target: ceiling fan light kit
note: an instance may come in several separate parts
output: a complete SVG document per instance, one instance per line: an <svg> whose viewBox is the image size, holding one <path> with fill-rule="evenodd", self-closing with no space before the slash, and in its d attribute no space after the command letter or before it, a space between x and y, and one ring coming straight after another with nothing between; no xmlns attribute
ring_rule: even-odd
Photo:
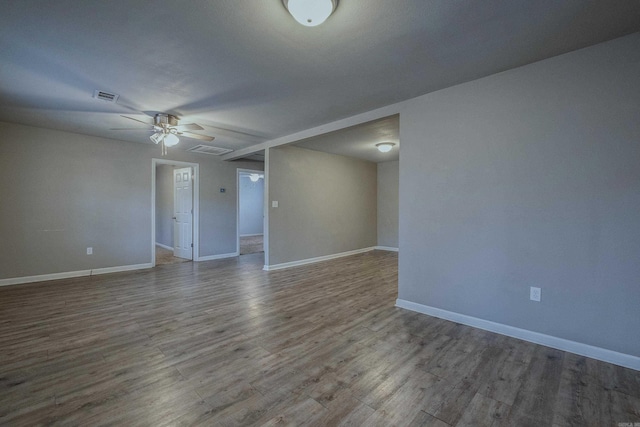
<svg viewBox="0 0 640 427"><path fill-rule="evenodd" d="M320 25L335 11L338 5L338 0L282 0L285 7L296 21L305 26L311 27Z"/></svg>
<svg viewBox="0 0 640 427"><path fill-rule="evenodd" d="M177 145L180 141L179 136L211 142L216 138L197 134L188 131L197 130L204 130L203 127L195 123L180 125L177 117L171 114L159 113L153 117L152 131L155 132L150 136L150 140L156 144L161 144L163 156L167 154L167 148ZM147 124L146 122L127 116L121 116L140 123ZM137 129L121 128L117 130L139 130Z"/></svg>
<svg viewBox="0 0 640 427"><path fill-rule="evenodd" d="M149 138L156 144L160 143L162 148L162 154L163 156L167 155L167 148L177 145L179 143L179 139L176 135L178 132L176 128L178 125L178 118L169 114L159 113L154 116L154 122L153 127L156 132Z"/></svg>
<svg viewBox="0 0 640 427"><path fill-rule="evenodd" d="M150 136L151 141L152 141L156 144L161 143L162 149L162 154L164 157L167 153L167 148L175 146L179 143L179 139L176 135L174 129L164 129L157 132Z"/></svg>

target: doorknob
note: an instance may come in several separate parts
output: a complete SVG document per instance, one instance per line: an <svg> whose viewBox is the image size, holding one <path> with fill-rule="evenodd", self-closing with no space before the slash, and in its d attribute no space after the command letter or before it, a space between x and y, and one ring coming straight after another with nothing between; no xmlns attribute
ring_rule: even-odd
<svg viewBox="0 0 640 427"><path fill-rule="evenodd" d="M171 218L175 220L178 218L174 216L174 217Z"/></svg>

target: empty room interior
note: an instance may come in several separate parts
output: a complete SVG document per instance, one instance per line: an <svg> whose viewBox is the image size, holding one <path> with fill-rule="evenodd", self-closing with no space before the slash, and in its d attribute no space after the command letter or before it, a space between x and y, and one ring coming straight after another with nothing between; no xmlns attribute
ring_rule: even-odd
<svg viewBox="0 0 640 427"><path fill-rule="evenodd" d="M640 426L640 1L582 1L291 0L172 2L166 1L50 2L0 0L0 425L170 425L555 426Z"/></svg>

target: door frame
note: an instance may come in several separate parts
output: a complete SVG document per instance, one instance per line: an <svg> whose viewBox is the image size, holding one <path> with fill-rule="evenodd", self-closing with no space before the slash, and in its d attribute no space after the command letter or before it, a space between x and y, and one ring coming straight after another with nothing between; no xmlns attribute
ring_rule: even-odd
<svg viewBox="0 0 640 427"><path fill-rule="evenodd" d="M193 168L193 223L192 227L193 237L193 248L192 257L194 262L199 260L199 164L195 163L163 159L152 158L152 174L151 197L151 263L152 267L156 266L155 258L156 258L155 242L156 238L156 169L157 165L171 165L181 167L189 167Z"/></svg>
<svg viewBox="0 0 640 427"><path fill-rule="evenodd" d="M239 228L240 224L240 177L241 173L249 173L247 174L257 173L265 176L263 179L263 184L266 189L266 175L263 170L256 170L241 168L237 168L236 177L236 195L237 193L236 202L236 252L239 257L240 253L240 233ZM264 203L263 204L263 250L266 255L264 235L266 235L266 231L264 227L265 214Z"/></svg>

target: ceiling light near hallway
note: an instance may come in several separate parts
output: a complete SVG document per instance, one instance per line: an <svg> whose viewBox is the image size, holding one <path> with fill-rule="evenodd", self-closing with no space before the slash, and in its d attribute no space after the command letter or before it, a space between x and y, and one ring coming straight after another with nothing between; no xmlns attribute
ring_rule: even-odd
<svg viewBox="0 0 640 427"><path fill-rule="evenodd" d="M380 152L386 153L387 152L391 151L391 150L395 144L396 143L386 142L382 142L384 143L380 143L376 144L376 146Z"/></svg>
<svg viewBox="0 0 640 427"><path fill-rule="evenodd" d="M264 175L258 174L250 174L249 177L252 182L257 182L259 179L264 178Z"/></svg>
<svg viewBox="0 0 640 427"><path fill-rule="evenodd" d="M322 24L335 10L337 8L338 0L283 0L284 5L297 22L305 26L316 26Z"/></svg>

